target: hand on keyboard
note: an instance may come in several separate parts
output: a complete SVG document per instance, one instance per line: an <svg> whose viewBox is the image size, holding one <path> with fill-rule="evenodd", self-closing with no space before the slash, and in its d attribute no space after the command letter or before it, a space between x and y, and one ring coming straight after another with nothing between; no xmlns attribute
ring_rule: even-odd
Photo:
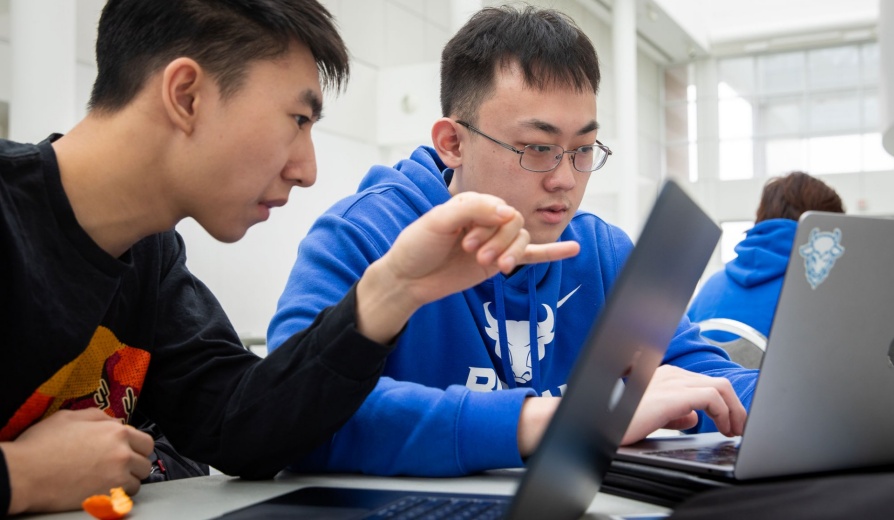
<svg viewBox="0 0 894 520"><path fill-rule="evenodd" d="M664 365L657 369L648 387L622 440L622 445L631 444L642 439L658 428L679 429L691 428L697 424L696 410L703 410L716 424L718 431L728 436L742 435L747 414L728 380L690 372L671 365Z"/></svg>

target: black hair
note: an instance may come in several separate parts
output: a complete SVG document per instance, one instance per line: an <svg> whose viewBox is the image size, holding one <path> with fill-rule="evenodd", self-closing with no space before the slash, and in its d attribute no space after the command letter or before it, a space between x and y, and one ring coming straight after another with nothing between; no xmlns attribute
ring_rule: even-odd
<svg viewBox="0 0 894 520"><path fill-rule="evenodd" d="M103 111L117 111L131 102L144 86L149 77L178 57L191 57L212 75L225 99L235 93L241 87L247 68L253 61L278 58L288 52L290 45L297 42L308 47L317 65L323 87L340 90L345 86L349 73L349 60L347 50L334 24L331 14L315 0L109 0L103 10L99 23L96 47L97 74L88 108Z"/></svg>
<svg viewBox="0 0 894 520"><path fill-rule="evenodd" d="M570 86L582 92L589 90L598 92L600 77L598 57L592 43L572 19L559 11L528 6L519 9L511 6L504 6L497 8L486 8L476 13L444 47L441 62L441 107L443 117L454 116L473 122L481 104L493 91L497 67L504 67L515 63L519 65L527 85L539 89L557 85Z"/></svg>

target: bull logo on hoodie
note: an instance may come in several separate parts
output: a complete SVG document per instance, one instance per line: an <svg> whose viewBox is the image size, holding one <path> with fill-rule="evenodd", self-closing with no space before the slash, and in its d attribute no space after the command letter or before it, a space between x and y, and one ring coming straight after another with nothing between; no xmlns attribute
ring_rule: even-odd
<svg viewBox="0 0 894 520"><path fill-rule="evenodd" d="M531 382L532 372L530 321L505 320L508 352L515 382L519 384L526 384ZM554 337L554 313L548 305L542 304L546 311L547 317L536 325L537 333L536 340L537 344L538 360L542 360L545 356L545 345L553 341ZM497 321L491 313L489 309L491 301L483 305L488 325L485 330L488 336L495 341L495 354L502 359L502 351L499 336L499 326Z"/></svg>
<svg viewBox="0 0 894 520"><path fill-rule="evenodd" d="M822 232L817 228L813 228L811 232L807 243L799 247L799 253L805 260L805 275L812 288L815 289L827 278L837 259L844 254L845 248L840 245L841 231L837 228L832 232Z"/></svg>

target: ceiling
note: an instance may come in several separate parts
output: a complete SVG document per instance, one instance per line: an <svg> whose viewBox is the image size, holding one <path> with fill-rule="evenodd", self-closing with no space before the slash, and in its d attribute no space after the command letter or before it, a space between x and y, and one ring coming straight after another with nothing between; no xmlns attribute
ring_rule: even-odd
<svg viewBox="0 0 894 520"><path fill-rule="evenodd" d="M822 43L830 40L849 41L874 38L879 12L879 2L888 0L702 0L647 0L647 5L651 2L673 20L701 47L712 54L741 51L753 51L789 45L802 45Z"/></svg>
<svg viewBox="0 0 894 520"><path fill-rule="evenodd" d="M659 62L679 63L702 57L778 51L795 48L816 47L876 39L880 2L889 0L635 0L636 22L641 47ZM618 0L576 0L611 26L613 22L612 11Z"/></svg>
<svg viewBox="0 0 894 520"><path fill-rule="evenodd" d="M879 11L879 2L890 0L637 0L637 30L666 61L677 62L702 56L778 50L799 46L831 44L875 38ZM85 62L91 61L96 18L106 0L76 0L78 4L78 60ZM609 20L613 0L577 0L582 4ZM0 0L0 40L8 40L8 34L4 34L8 21L10 0Z"/></svg>

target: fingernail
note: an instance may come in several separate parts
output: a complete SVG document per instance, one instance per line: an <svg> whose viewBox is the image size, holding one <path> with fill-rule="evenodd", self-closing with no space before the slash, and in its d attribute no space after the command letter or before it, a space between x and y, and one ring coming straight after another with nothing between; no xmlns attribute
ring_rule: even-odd
<svg viewBox="0 0 894 520"><path fill-rule="evenodd" d="M479 240L475 238L468 238L470 239L466 239L464 243L467 250L471 251L477 249L480 245L480 240Z"/></svg>
<svg viewBox="0 0 894 520"><path fill-rule="evenodd" d="M496 255L494 251L492 250L486 250L481 253L481 259L486 263L491 263L494 259Z"/></svg>

